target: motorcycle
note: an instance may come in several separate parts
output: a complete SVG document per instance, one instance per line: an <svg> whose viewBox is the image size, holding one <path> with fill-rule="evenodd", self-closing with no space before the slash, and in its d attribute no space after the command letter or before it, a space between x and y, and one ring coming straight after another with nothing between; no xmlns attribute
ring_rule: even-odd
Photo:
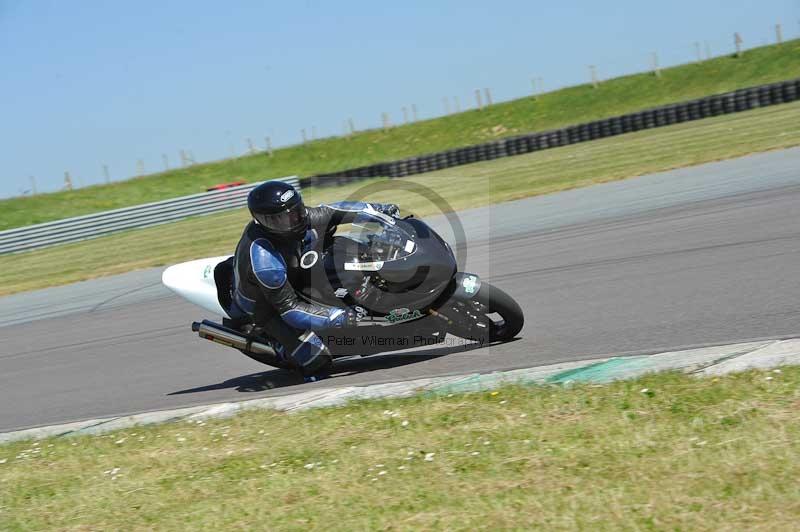
<svg viewBox="0 0 800 532"><path fill-rule="evenodd" d="M359 314L357 327L329 329L318 333L334 358L357 355L363 356L423 346L435 346L443 342L448 334L482 345L512 340L522 329L524 322L523 312L515 300L501 289L481 280L478 275L457 271L457 262L450 245L422 220L412 217L397 219L375 212L364 212L348 226L335 227L321 238L308 234L301 251L299 281L292 284L299 288L299 295L309 301L336 307L354 309ZM233 257L223 256L190 261L172 266L163 271L162 281L164 285L187 300L223 317L223 323L206 320L192 323L192 330L202 338L235 348L256 361L275 367L290 369L292 364L276 352L274 339L264 336L258 327L232 327L226 308L230 308Z"/></svg>

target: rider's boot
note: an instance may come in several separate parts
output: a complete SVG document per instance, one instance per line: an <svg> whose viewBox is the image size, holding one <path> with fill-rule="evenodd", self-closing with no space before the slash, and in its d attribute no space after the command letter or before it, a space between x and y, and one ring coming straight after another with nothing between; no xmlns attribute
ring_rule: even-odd
<svg viewBox="0 0 800 532"><path fill-rule="evenodd" d="M290 353L289 357L296 365L299 371L307 382L329 377L333 366L333 360L329 351L320 338L312 331L307 331L299 337L300 344Z"/></svg>

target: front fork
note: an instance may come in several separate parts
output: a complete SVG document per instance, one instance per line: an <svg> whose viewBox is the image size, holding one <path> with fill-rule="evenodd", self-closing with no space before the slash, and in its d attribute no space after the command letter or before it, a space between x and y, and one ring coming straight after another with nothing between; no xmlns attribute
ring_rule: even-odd
<svg viewBox="0 0 800 532"><path fill-rule="evenodd" d="M464 272L457 272L453 278L454 288L450 297L463 301L469 301L477 294L481 286L481 281L478 275Z"/></svg>
<svg viewBox="0 0 800 532"><path fill-rule="evenodd" d="M488 336L489 326L481 312L480 304L472 300L480 289L482 283L478 275L458 271L454 276L442 302L428 313L442 321L446 326L448 332L463 338L477 340L481 337Z"/></svg>

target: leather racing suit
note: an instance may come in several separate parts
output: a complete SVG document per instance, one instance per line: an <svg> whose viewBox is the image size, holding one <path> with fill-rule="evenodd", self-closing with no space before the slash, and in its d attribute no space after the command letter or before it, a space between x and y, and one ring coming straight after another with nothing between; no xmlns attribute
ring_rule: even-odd
<svg viewBox="0 0 800 532"><path fill-rule="evenodd" d="M266 332L278 341L286 354L297 360L300 365L322 345L321 340L313 333L324 329L355 325L355 313L341 308L332 307L307 301L301 298L295 288L302 285L301 255L310 242L324 237L339 224L352 222L358 215L367 212L395 215L398 211L396 205L356 202L340 202L316 207L307 207L308 225L303 240L288 240L273 238L258 224L251 221L246 227L236 249L233 267L234 275L229 313L236 321L247 322L264 327Z"/></svg>

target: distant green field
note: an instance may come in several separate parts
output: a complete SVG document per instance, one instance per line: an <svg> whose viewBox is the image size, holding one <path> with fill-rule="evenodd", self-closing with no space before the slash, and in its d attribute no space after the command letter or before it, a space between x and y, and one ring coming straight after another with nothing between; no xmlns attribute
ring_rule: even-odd
<svg viewBox="0 0 800 532"><path fill-rule="evenodd" d="M777 46L768 46L748 51L740 58L726 56L699 63L664 69L660 79L646 73L622 77L602 83L598 89L583 85L551 92L536 99L525 98L497 104L481 111L473 110L390 129L365 131L348 138L329 138L274 151L273 157L262 154L200 165L112 184L30 197L0 200L0 230L45 221L159 200L203 191L207 186L236 179L253 181L294 174L303 176L339 170L471 144L526 132L549 129L759 84L800 77L800 39Z"/></svg>
<svg viewBox="0 0 800 532"><path fill-rule="evenodd" d="M414 213L421 216L437 212L428 198L396 188L405 183L423 184L443 197L453 209L463 209L605 182L762 151L800 145L800 101L788 104L696 121L523 155L503 158L391 181L394 190L367 195L366 200L397 202L404 213ZM159 266L196 258L231 253L249 216L244 208L232 211L119 234L82 242L62 245L21 254L0 256L0 295L57 285L154 266ZM366 185L388 180L375 179L339 187L311 189L303 193L308 204L347 198ZM112 245L115 253L107 253Z"/></svg>

